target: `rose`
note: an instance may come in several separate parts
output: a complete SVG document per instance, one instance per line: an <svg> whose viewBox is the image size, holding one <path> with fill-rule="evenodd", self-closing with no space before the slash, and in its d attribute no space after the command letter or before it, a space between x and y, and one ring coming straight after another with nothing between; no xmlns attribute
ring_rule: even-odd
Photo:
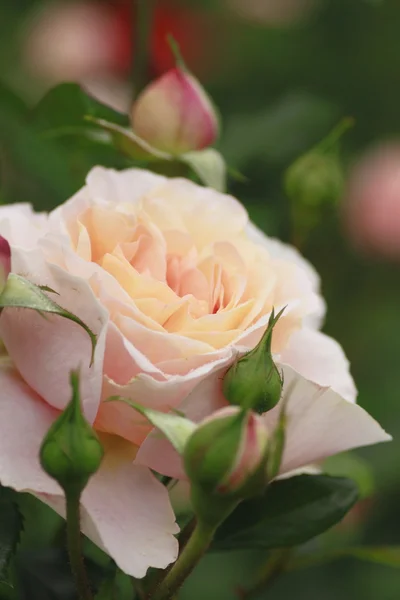
<svg viewBox="0 0 400 600"><path fill-rule="evenodd" d="M398 261L400 257L400 146L398 142L376 146L360 159L351 172L343 206L343 216L348 236L356 248L368 254L375 254L387 259Z"/></svg>
<svg viewBox="0 0 400 600"><path fill-rule="evenodd" d="M272 308L285 310L274 329L271 349L284 378L283 396L287 401L287 441L281 469L284 473L348 448L389 439L377 423L354 402L356 393L344 354L336 342L316 330L325 308L318 292L318 277L308 263L293 249L267 237L248 221L246 210L236 200L182 179L170 179L136 169L119 172L96 168L88 176L87 185L70 200L46 216L34 214L28 205L0 207L0 232L12 246L12 270L34 282L57 291L56 302L77 315L99 336L93 363L90 367L91 342L82 327L55 315L45 319L33 311L6 307L0 316L0 335L12 366L0 370L0 482L19 490L30 491L62 513L64 506L60 488L42 472L38 460L38 450L44 434L70 398L69 373L80 366L84 414L102 437L106 454L100 470L90 481L82 496L83 531L110 554L123 570L140 578L149 566L164 567L176 558L177 544L173 535L177 530L166 491L151 473L148 467L176 477L183 477L181 461L168 442L153 430L142 416L122 402L104 402L111 396L122 396L158 410L178 409L197 422L227 404L222 395L222 377L234 360L256 345L266 328ZM270 430L276 422L279 406L264 416Z"/></svg>

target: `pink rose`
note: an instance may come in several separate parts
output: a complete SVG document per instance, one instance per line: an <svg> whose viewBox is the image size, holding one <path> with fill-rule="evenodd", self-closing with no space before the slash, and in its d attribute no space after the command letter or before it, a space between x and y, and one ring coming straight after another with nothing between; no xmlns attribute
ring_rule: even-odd
<svg viewBox="0 0 400 600"><path fill-rule="evenodd" d="M344 216L345 224L349 237L355 246L370 254L375 254L398 261L400 257L400 145L393 143L376 147L359 161L354 168L350 178L344 205Z"/></svg>
<svg viewBox="0 0 400 600"><path fill-rule="evenodd" d="M390 439L375 421L354 403L356 392L344 355L338 343L317 331L325 308L318 291L319 279L310 265L293 249L267 237L250 222L244 207L235 199L182 179L170 179L141 170L111 171L99 167L92 170L82 191L48 215L35 215L26 204L0 208L0 233L9 241L12 251L12 271L58 292L57 302L80 317L99 336L93 365L89 367L91 350L88 335L77 325L54 315L45 320L33 311L5 308L0 316L0 335L13 367L2 367L0 387L0 481L5 485L33 493L62 513L64 505L60 489L39 467L38 450L45 431L70 398L69 370L81 366L82 392L85 415L102 437L107 454L98 473L91 479L82 497L83 531L110 554L124 571L141 578L149 566L164 567L177 556L176 525L167 492L148 469L183 478L182 462L169 444L142 416L122 402L103 402L115 394L159 410L178 409L197 422L227 404L221 392L223 375L236 358L255 346L265 330L271 311L286 308L273 333L272 350L284 377L283 396L288 399L287 443L282 463L282 474L346 449ZM279 406L263 417L270 428L277 420Z"/></svg>

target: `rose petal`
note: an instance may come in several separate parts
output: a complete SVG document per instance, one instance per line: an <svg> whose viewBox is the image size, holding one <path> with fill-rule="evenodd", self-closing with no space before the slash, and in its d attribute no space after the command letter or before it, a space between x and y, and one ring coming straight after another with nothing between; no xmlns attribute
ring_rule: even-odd
<svg viewBox="0 0 400 600"><path fill-rule="evenodd" d="M89 366L92 348L88 334L77 324L59 316L43 316L29 309L7 308L3 310L0 319L0 335L11 358L27 383L52 406L61 409L69 402L71 393L69 379L70 371L79 367L81 374L81 390L84 412L89 421L94 421L100 399L105 340L108 314L95 297L87 282L71 275L56 266L45 262L39 251L24 251L17 249L13 252L13 260L17 272L36 284L46 285L55 290L60 295L52 295L55 301L81 318L98 337L93 365Z"/></svg>
<svg viewBox="0 0 400 600"><path fill-rule="evenodd" d="M40 467L38 455L42 439L57 415L57 411L43 402L22 380L15 370L3 362L0 367L0 480L2 485L11 487L19 491L31 491L52 494L60 494L61 490L57 483L48 477Z"/></svg>
<svg viewBox="0 0 400 600"><path fill-rule="evenodd" d="M177 539L173 536L178 530L166 490L145 467L132 466L132 447L124 442L105 440L106 455L100 469L90 481L82 496L82 530L96 543L106 550L124 571L136 577L143 577L149 567L163 568L176 559L178 548ZM61 515L65 517L65 504L62 491L56 482L48 477L41 468L38 457L41 441L59 412L46 404L26 385L12 368L3 364L0 370L0 480L3 485L11 487L19 491L30 492L49 505Z"/></svg>
<svg viewBox="0 0 400 600"><path fill-rule="evenodd" d="M318 462L337 453L361 446L365 446L385 441L392 439L369 414L359 406L344 399L332 389L320 386L306 379L300 375L289 366L283 365L284 386L283 399L287 401L286 410L287 417L286 436L286 444L282 460L281 473L293 470L303 466ZM270 432L275 427L279 416L280 404L264 416Z"/></svg>
<svg viewBox="0 0 400 600"><path fill-rule="evenodd" d="M111 396L121 396L135 401L146 407L166 412L174 408L186 410L187 400L190 408L196 404L205 416L219 399L213 393L218 372L231 363L232 349L228 349L224 352L219 353L214 361L202 365L190 372L182 376L169 376L164 380L160 381L144 373L138 374L132 381L125 385L119 385L105 376L102 395L104 401ZM126 404L117 401L101 402L94 426L101 431L117 434L138 445L142 443L151 429L146 419ZM190 393L203 379L206 386L210 386L210 393L199 391L198 400L191 400L192 397ZM183 408L179 405L184 401ZM192 418L190 410L189 418Z"/></svg>
<svg viewBox="0 0 400 600"><path fill-rule="evenodd" d="M18 246L24 248L33 248L41 236L45 234L48 229L48 222L47 215L43 213L35 213L31 205L26 203L17 203L17 204L2 206L0 208L0 234L6 238L11 246Z"/></svg>
<svg viewBox="0 0 400 600"><path fill-rule="evenodd" d="M290 366L307 379L325 387L330 387L348 401L356 402L357 390L350 372L350 365L340 345L332 338L320 332L304 328L293 333L287 346L281 354L280 361Z"/></svg>
<svg viewBox="0 0 400 600"><path fill-rule="evenodd" d="M277 239L268 237L256 226L253 223L249 222L246 228L246 232L250 239L266 248L272 257L295 264L299 267L300 274L303 274L304 284L307 284L310 289L309 298L310 307L311 311L305 320L305 324L316 329L320 327L326 312L326 306L324 301L319 294L320 286L320 277L314 268L294 247L284 243Z"/></svg>
<svg viewBox="0 0 400 600"><path fill-rule="evenodd" d="M86 517L83 523L83 531L93 540L105 549L123 571L137 578L144 577L148 567L165 568L178 557L178 543L174 535L179 531L166 489L147 468L132 464L132 457L129 452L129 444L120 440L111 440L110 444L105 444L106 452L101 468L90 481L82 497L82 504Z"/></svg>

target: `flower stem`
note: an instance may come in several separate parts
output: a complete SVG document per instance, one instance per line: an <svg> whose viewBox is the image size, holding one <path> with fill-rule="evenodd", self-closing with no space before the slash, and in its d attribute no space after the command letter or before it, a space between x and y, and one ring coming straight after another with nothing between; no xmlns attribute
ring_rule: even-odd
<svg viewBox="0 0 400 600"><path fill-rule="evenodd" d="M71 568L78 594L79 600L92 600L92 595L84 564L81 543L80 520L80 492L70 491L66 494L67 545Z"/></svg>
<svg viewBox="0 0 400 600"><path fill-rule="evenodd" d="M148 73L150 49L152 23L155 0L133 0L133 16L132 27L133 31L132 54L132 72L133 94L135 98L142 90L146 84L148 79Z"/></svg>
<svg viewBox="0 0 400 600"><path fill-rule="evenodd" d="M161 582L152 596L152 600L170 600L173 598L189 575L207 550L213 538L216 528L198 521L193 533L176 562Z"/></svg>

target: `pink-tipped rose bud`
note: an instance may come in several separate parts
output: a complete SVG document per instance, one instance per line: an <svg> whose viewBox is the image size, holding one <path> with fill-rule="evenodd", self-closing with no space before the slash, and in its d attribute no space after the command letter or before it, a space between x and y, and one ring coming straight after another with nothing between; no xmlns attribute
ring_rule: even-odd
<svg viewBox="0 0 400 600"><path fill-rule="evenodd" d="M266 468L268 437L266 426L262 418L253 412L245 412L236 407L227 407L215 413L201 423L189 439L184 452L184 460L186 472L190 479L191 483L209 494L217 494L244 497L253 494L266 484Z"/></svg>
<svg viewBox="0 0 400 600"><path fill-rule="evenodd" d="M343 211L346 229L351 242L358 248L367 253L382 256L389 259L400 260L400 144L391 144L377 147L360 160L353 170L350 177L344 204Z"/></svg>
<svg viewBox="0 0 400 600"><path fill-rule="evenodd" d="M9 274L11 270L11 251L10 246L8 242L4 237L0 236L0 294L2 290L3 290Z"/></svg>
<svg viewBox="0 0 400 600"><path fill-rule="evenodd" d="M191 151L201 150L211 145L218 136L218 119L214 108L210 99L196 78L181 68L175 67L147 86L139 96L132 107L132 126L135 133L144 140L157 149L177 155Z"/></svg>

